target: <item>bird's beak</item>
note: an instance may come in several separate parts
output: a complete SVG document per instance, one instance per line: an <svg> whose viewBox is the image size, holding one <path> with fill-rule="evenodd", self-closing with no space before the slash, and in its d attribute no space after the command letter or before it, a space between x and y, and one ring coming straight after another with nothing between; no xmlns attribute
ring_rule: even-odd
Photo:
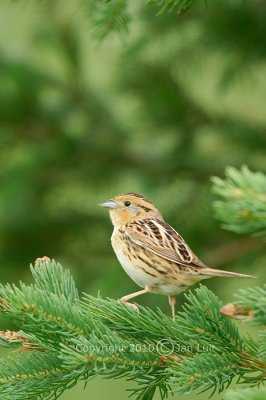
<svg viewBox="0 0 266 400"><path fill-rule="evenodd" d="M101 206L106 208L113 209L118 208L118 205L114 200L110 199L108 200L107 200L99 204Z"/></svg>

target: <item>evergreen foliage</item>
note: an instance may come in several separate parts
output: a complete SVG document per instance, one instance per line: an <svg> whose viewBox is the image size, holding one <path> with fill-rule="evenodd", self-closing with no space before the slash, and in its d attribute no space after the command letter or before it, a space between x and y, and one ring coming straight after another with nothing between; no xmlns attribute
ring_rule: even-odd
<svg viewBox="0 0 266 400"><path fill-rule="evenodd" d="M239 43L238 51L240 59L236 63L241 69L241 60L246 56L246 63L252 62L262 56L265 57L265 48L253 45L255 41L260 41L261 37L265 31L264 17L265 9L265 2L261 1L255 2L251 0L245 0L240 3L228 2L224 0L217 0L215 4L207 1L191 0L146 0L145 4L158 8L157 16L161 16L166 13L170 13L175 12L177 16L180 16L194 6L199 5L200 12L206 14L208 18L212 18L211 24L213 35L208 39L209 43L214 43L218 41L225 47L230 49L233 36ZM135 16L130 8L130 0L108 0L100 2L96 0L86 0L84 4L92 8L94 16L93 23L101 39L105 38L109 33L127 33L129 26L129 20ZM226 17L227 31L223 29ZM237 12L241 6L241 15ZM235 20L236 12L239 18ZM180 24L180 19L175 21Z"/></svg>
<svg viewBox="0 0 266 400"><path fill-rule="evenodd" d="M181 14L182 13L186 11L194 4L198 2L198 0L146 0L147 5L154 5L154 4L160 8L158 15L160 15L166 12L176 11L176 12Z"/></svg>
<svg viewBox="0 0 266 400"><path fill-rule="evenodd" d="M215 176L212 180L213 184L213 192L219 200L214 201L214 209L217 219L223 222L223 227L234 232L243 234L254 233L266 235L266 176L260 172L252 172L245 166L239 171L235 168L230 167L226 169L226 177L225 181Z"/></svg>
<svg viewBox="0 0 266 400"><path fill-rule="evenodd" d="M238 378L238 382L256 386L265 380L265 353L261 351L260 345L266 345L247 336L240 336L237 328L230 319L222 315L220 311L222 303L210 290L203 286L187 294L185 304L174 322L159 309L155 311L140 306L140 315L126 305L110 299L95 298L85 294L83 300L79 299L73 280L68 271L63 269L59 263L45 259L39 259L31 269L34 279L34 284L0 285L1 307L1 316L14 322L21 329L12 335L2 333L0 345L15 347L19 350L0 361L0 393L6 400L39 399L56 399L65 390L72 387L78 380L88 380L91 376L99 375L109 378L126 377L139 385L132 391L137 399L152 399L156 389L160 391L163 400L169 393L187 393L194 390L222 391L229 386L234 378ZM261 307L265 311L266 288L250 288L240 294L239 303L243 295L249 300L247 305L253 309L253 320L258 323L263 322Z"/></svg>
<svg viewBox="0 0 266 400"><path fill-rule="evenodd" d="M246 289L241 289L237 295L237 300L235 304L240 307L247 307L254 311L255 315L255 321L262 325L266 325L266 286L262 287L258 287Z"/></svg>
<svg viewBox="0 0 266 400"><path fill-rule="evenodd" d="M93 13L93 17L92 21L97 35L100 40L104 39L107 35L111 33L126 34L128 31L128 27L130 18L130 14L128 9L130 1L126 0L108 0L102 1L92 0L88 2L88 6L92 7ZM185 12L193 5L199 1L197 0L147 0L144 2L148 5L155 5L159 10L157 14L158 16L168 12L175 11L179 15Z"/></svg>
<svg viewBox="0 0 266 400"><path fill-rule="evenodd" d="M119 34L127 32L129 18L127 8L127 0L110 0L103 2L96 2L94 12L94 16L93 21L96 32L99 39L105 38L109 33L114 32Z"/></svg>

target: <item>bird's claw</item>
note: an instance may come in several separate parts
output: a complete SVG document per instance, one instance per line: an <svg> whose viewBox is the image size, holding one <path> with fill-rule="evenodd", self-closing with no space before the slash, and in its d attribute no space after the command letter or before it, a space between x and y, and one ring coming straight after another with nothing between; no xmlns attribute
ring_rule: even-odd
<svg viewBox="0 0 266 400"><path fill-rule="evenodd" d="M139 316L140 311L139 313L139 309L137 305L133 303L130 303L122 299L120 299L120 303L121 302L126 305L130 307L136 311Z"/></svg>

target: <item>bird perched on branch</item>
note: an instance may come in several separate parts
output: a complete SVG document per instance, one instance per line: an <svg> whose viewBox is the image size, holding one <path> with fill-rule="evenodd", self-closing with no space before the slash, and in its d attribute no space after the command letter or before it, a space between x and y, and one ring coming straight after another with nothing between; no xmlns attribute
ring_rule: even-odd
<svg viewBox="0 0 266 400"><path fill-rule="evenodd" d="M123 268L133 281L144 289L125 296L120 299L137 310L137 305L127 302L132 298L148 292L163 294L168 296L173 318L175 318L175 309L176 295L182 292L199 281L217 276L224 277L254 278L253 276L215 269L206 266L192 251L184 240L164 219L161 213L148 198L142 195L134 193L126 193L105 201L99 205L109 209L111 218L114 228L111 240L112 246L117 257Z"/></svg>

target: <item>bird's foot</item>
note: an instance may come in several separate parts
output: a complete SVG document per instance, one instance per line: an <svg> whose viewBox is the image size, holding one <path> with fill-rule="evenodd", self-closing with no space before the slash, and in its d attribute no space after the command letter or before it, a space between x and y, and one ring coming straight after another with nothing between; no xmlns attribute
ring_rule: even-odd
<svg viewBox="0 0 266 400"><path fill-rule="evenodd" d="M139 310L138 306L136 304L132 303L130 303L122 298L121 297L120 302L121 302L126 305L130 307L136 311L138 315L140 313Z"/></svg>

